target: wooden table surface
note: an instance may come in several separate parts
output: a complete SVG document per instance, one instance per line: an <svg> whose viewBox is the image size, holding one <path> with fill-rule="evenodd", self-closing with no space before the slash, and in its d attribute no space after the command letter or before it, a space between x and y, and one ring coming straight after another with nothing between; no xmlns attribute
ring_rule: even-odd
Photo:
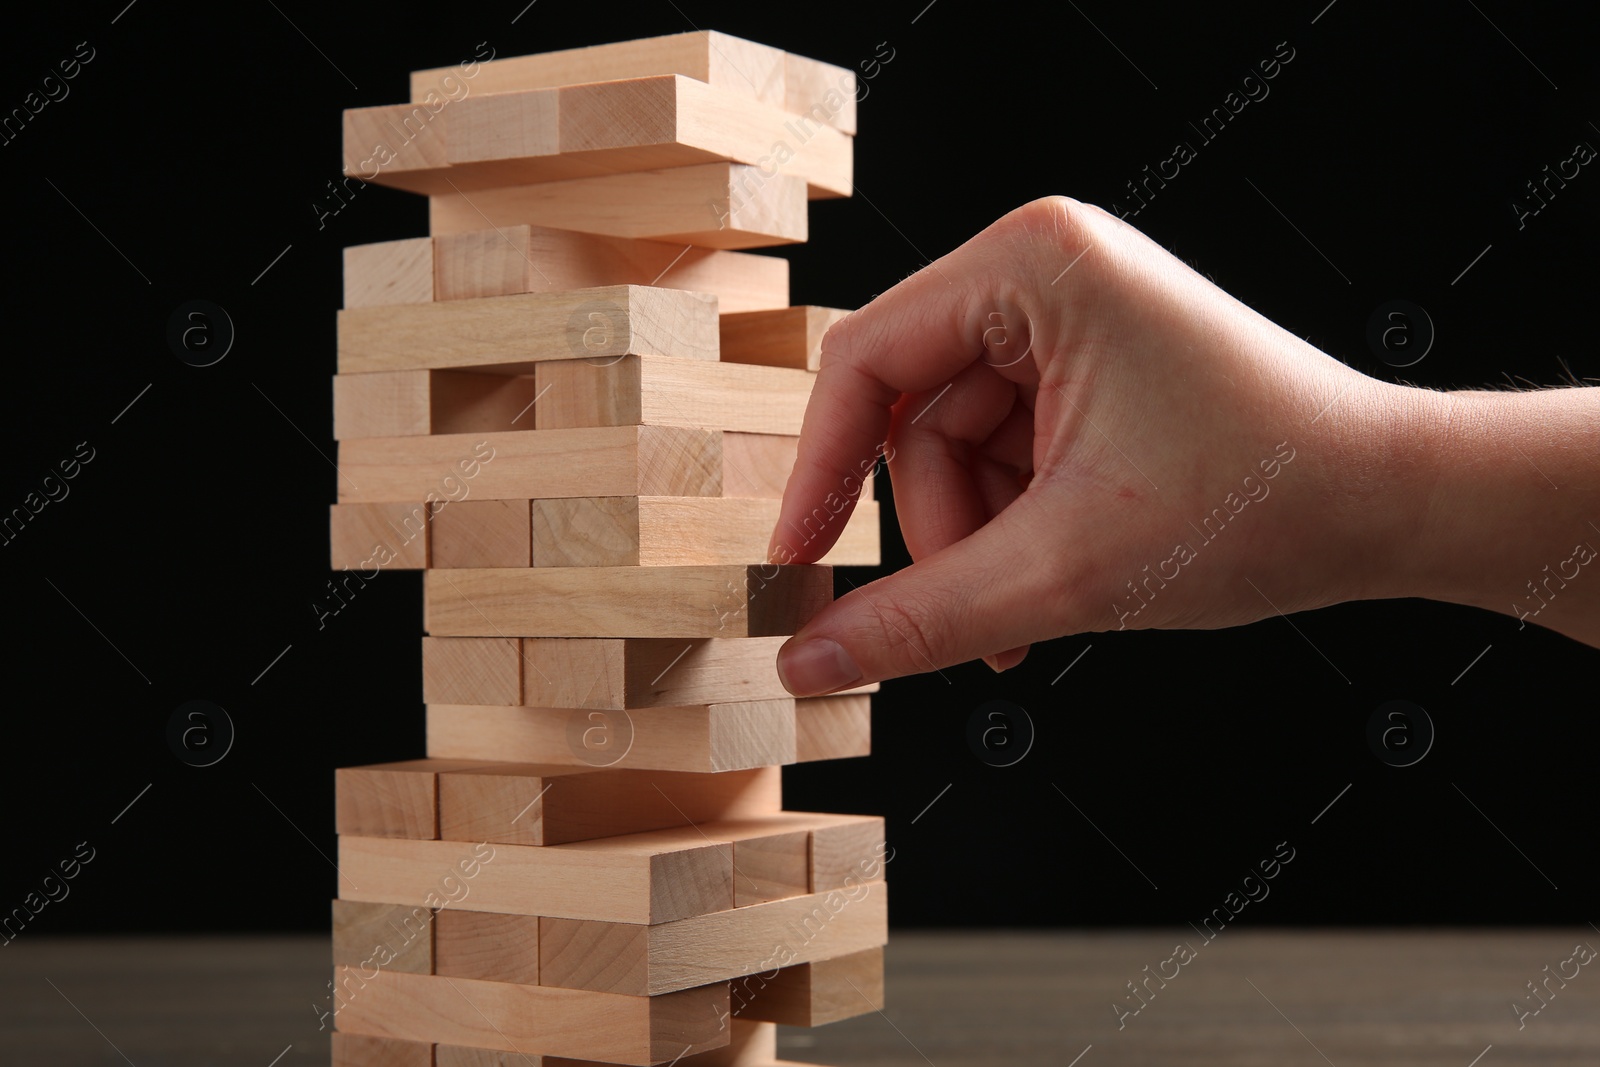
<svg viewBox="0 0 1600 1067"><path fill-rule="evenodd" d="M1173 931L895 933L887 954L887 1010L813 1031L784 1028L781 1049L787 1058L827 1064L957 1067L1000 1064L1105 1067L1110 1064L1247 1065L1439 1065L1445 1067L1600 1065L1600 961L1576 963L1574 945L1600 946L1600 933L1581 926L1573 930L1385 932L1223 932L1208 944L1191 933L1192 959L1168 962L1181 935ZM22 935L0 952L0 1065L179 1067L294 1067L328 1063L328 1036L318 1030L317 1007L329 977L327 940L309 937L201 939L47 939ZM1112 1003L1135 1005L1126 983L1158 971L1173 975L1137 1013L1118 1018ZM1536 1006L1526 983L1548 979L1547 1005L1519 1020L1512 1003Z"/></svg>

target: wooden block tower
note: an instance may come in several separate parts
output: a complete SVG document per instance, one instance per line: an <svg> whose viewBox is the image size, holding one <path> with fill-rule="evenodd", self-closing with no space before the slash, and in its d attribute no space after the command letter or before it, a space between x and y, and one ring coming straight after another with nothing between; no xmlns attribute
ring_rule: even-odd
<svg viewBox="0 0 1600 1067"><path fill-rule="evenodd" d="M869 752L869 691L794 700L774 669L777 647L832 597L831 568L765 562L826 327L843 312L788 305L787 261L741 250L805 240L808 199L850 195L856 82L849 71L718 33L698 32L539 55L486 59L412 74L412 102L345 112L346 175L428 195L431 236L347 248L333 400L340 475L330 518L332 566L346 581L389 569L424 569L426 758L337 771L340 895L333 903L334 969L328 1008L336 1067L777 1063L776 1024L811 1026L880 1009L887 924L883 819L783 811L781 765ZM878 563L878 513L869 478L838 490L862 495L827 563ZM807 525L841 521L823 507Z"/></svg>

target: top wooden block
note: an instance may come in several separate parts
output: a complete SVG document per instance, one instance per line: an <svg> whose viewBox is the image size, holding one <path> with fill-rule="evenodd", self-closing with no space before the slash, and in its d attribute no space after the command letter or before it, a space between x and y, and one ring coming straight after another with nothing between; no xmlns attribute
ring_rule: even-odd
<svg viewBox="0 0 1600 1067"><path fill-rule="evenodd" d="M412 102L425 102L430 94L452 100L466 83L471 93L488 94L593 82L674 74L688 77L799 115L811 115L846 134L856 133L856 78L850 70L714 31L699 31L416 71L410 76Z"/></svg>
<svg viewBox="0 0 1600 1067"><path fill-rule="evenodd" d="M806 181L810 198L850 196L852 189L852 138L829 126L677 74L464 97L456 100L350 109L343 113L343 160L345 173L363 181L435 195L719 162L746 164Z"/></svg>

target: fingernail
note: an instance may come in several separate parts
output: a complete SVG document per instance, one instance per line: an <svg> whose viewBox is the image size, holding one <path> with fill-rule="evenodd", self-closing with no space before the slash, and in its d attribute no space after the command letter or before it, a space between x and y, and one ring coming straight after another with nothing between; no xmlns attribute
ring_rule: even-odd
<svg viewBox="0 0 1600 1067"><path fill-rule="evenodd" d="M999 664L999 659L997 655L982 656L982 661L996 673L1000 673L1004 670Z"/></svg>
<svg viewBox="0 0 1600 1067"><path fill-rule="evenodd" d="M780 652L777 665L782 683L795 696L804 696L822 694L853 685L861 680L862 672L846 650L837 642L825 637L785 646Z"/></svg>

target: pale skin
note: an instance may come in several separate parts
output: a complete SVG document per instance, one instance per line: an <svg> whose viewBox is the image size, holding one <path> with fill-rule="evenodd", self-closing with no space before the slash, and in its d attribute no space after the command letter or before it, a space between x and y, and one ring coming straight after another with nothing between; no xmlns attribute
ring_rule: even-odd
<svg viewBox="0 0 1600 1067"><path fill-rule="evenodd" d="M1419 597L1494 610L1600 648L1600 388L1443 392L1376 381L1312 347L1215 287L1128 224L1093 206L1055 196L1024 205L832 327L823 340L822 359L768 558L780 563L815 563L839 536L863 462L883 451L912 565L841 597L784 644L777 665L789 691L808 696L982 658L998 671L1020 664L1032 643L1064 635L1117 629L1226 627L1352 600Z"/></svg>

